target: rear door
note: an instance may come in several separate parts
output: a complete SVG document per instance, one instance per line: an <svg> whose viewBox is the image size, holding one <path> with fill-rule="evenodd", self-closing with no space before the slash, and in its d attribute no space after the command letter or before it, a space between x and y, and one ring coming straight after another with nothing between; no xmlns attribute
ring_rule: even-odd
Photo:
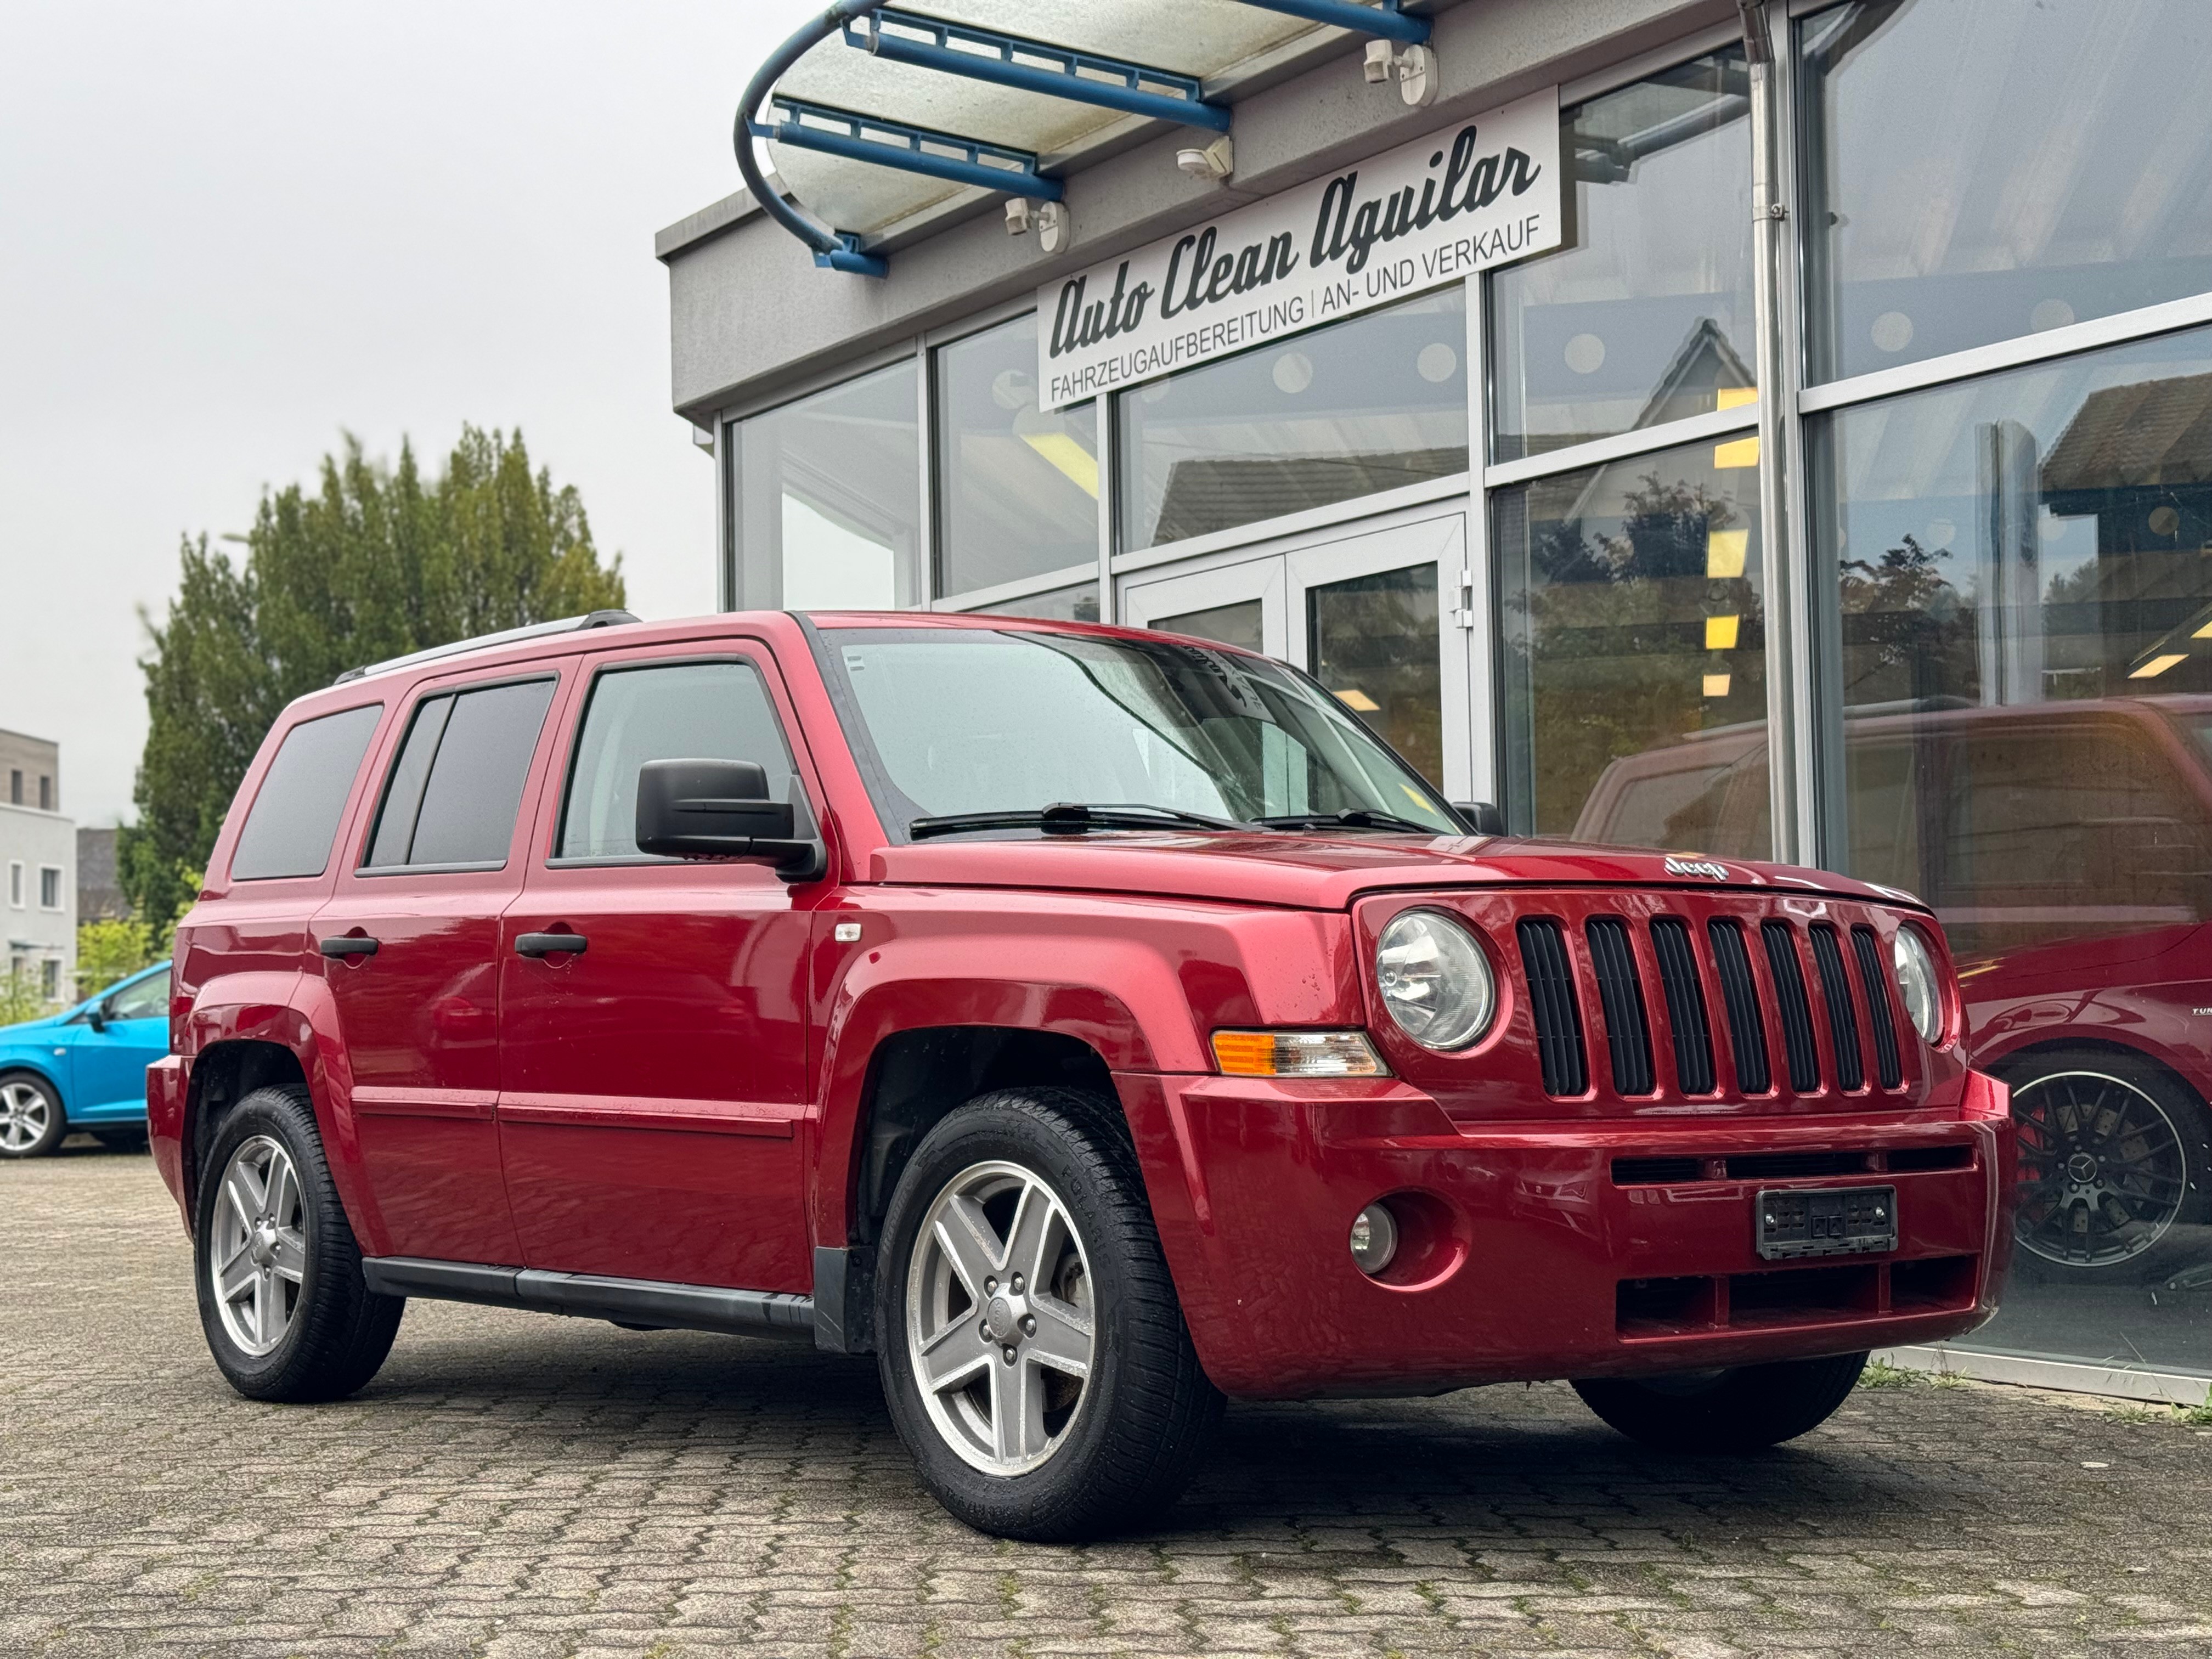
<svg viewBox="0 0 2212 1659"><path fill-rule="evenodd" d="M497 1025L499 917L520 889L527 801L538 783L560 664L467 678L453 677L419 687L380 778L376 805L314 927L350 1067L353 1120L388 1255L514 1266L521 1261L500 1166L495 1108L499 1083Z"/></svg>
<svg viewBox="0 0 2212 1659"><path fill-rule="evenodd" d="M565 744L564 776L545 793L532 870L502 928L501 1143L525 1261L532 1267L761 1290L805 1291L811 1282L804 1206L803 1123L807 1113L805 963L811 898L829 884L792 888L764 865L664 860L639 854L634 837L637 770L649 759L717 758L759 762L776 797L800 791L787 699L766 650L720 641L713 647L605 653L587 662L581 711Z"/></svg>

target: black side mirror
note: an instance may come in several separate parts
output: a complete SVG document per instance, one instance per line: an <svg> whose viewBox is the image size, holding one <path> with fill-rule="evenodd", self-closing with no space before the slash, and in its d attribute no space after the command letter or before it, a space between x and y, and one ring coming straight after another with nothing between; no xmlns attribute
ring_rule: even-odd
<svg viewBox="0 0 2212 1659"><path fill-rule="evenodd" d="M107 1016L103 1005L95 1004L87 1012L86 1023L96 1034L104 1032L108 1023Z"/></svg>
<svg viewBox="0 0 2212 1659"><path fill-rule="evenodd" d="M826 866L825 850L818 837L799 835L799 811L793 802L770 800L764 768L755 763L711 759L665 759L646 763L639 771L635 838L641 852L697 860L733 860L769 863L788 881L817 879Z"/></svg>
<svg viewBox="0 0 2212 1659"><path fill-rule="evenodd" d="M1454 802L1453 807L1474 834L1484 836L1504 836L1507 830L1503 812L1498 805L1490 802Z"/></svg>

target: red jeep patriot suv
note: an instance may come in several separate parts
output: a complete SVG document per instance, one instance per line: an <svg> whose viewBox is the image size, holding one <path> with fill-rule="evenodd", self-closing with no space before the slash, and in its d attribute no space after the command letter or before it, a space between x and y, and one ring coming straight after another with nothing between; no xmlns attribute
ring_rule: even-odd
<svg viewBox="0 0 2212 1659"><path fill-rule="evenodd" d="M1330 694L1284 665L1213 644L1103 627L974 617L751 614L651 626L606 613L375 665L287 709L249 769L176 945L173 1054L149 1073L153 1145L195 1241L198 1302L216 1363L243 1394L282 1401L343 1396L378 1370L409 1297L441 1297L659 1327L793 1337L876 1358L896 1424L932 1492L972 1525L1016 1538L1077 1539L1141 1518L1183 1484L1227 1395L1408 1395L1563 1376L1615 1428L1675 1448L1747 1450L1805 1432L1838 1407L1872 1347L1958 1335L1992 1313L2009 1245L2014 1143L2002 1089L1966 1062L1958 993L1940 929L1909 896L1803 870L1479 834L1489 811L1448 804Z"/></svg>

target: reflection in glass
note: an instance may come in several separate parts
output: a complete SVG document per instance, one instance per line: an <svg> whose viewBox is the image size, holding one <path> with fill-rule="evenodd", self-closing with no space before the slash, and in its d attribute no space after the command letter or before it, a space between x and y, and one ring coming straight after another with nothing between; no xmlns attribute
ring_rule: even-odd
<svg viewBox="0 0 2212 1659"><path fill-rule="evenodd" d="M1176 615L1157 617L1146 626L1158 631L1218 641L1258 653L1264 653L1264 615L1262 600L1255 599Z"/></svg>
<svg viewBox="0 0 2212 1659"><path fill-rule="evenodd" d="M1805 114L1810 372L1815 380L1853 375L2212 289L2212 126L2203 109L2205 66L2212 62L2212 9L2198 0L2079 0L2033 6L2013 0L1877 0L1823 10L1798 24Z"/></svg>
<svg viewBox="0 0 2212 1659"><path fill-rule="evenodd" d="M1443 787L1442 686L1438 630L1437 566L1432 562L1308 589L1309 657L1315 677L1437 787Z"/></svg>
<svg viewBox="0 0 2212 1659"><path fill-rule="evenodd" d="M1093 581L995 603L981 608L992 614L1069 621L1096 622L1099 620L1098 586Z"/></svg>
<svg viewBox="0 0 2212 1659"><path fill-rule="evenodd" d="M907 361L733 424L738 603L743 607L876 609L896 606L919 541L919 456L917 368Z"/></svg>
<svg viewBox="0 0 2212 1659"><path fill-rule="evenodd" d="M1510 819L1517 831L1757 858L1768 851L1764 635L1755 440L1694 445L1552 477L1493 495L1504 636Z"/></svg>
<svg viewBox="0 0 2212 1659"><path fill-rule="evenodd" d="M1830 716L1832 842L1852 873L1918 892L1942 919L1960 966L1975 1057L2009 1082L2021 1137L2020 1276L2002 1315L1974 1341L2019 1352L2128 1358L2156 1369L2212 1369L2212 1079L2198 1010L2212 1001L2212 757L2200 738L2212 715L2212 331L2199 331L1853 408L1813 428L1814 517L1838 710Z"/></svg>
<svg viewBox="0 0 2212 1659"><path fill-rule="evenodd" d="M1120 507L1127 548L1143 549L1465 471L1468 464L1464 289L1456 285L1402 304L1312 330L1285 341L1146 384L1116 398L1127 464Z"/></svg>
<svg viewBox="0 0 2212 1659"><path fill-rule="evenodd" d="M943 348L937 352L936 410L941 538L937 593L954 596L1095 561L1097 554L1099 474L1095 404L1042 415L1037 409L1036 319L1031 313Z"/></svg>
<svg viewBox="0 0 2212 1659"><path fill-rule="evenodd" d="M1449 809L1336 701L1281 664L1205 646L1140 636L1039 633L1011 626L1004 629L839 630L826 635L848 705L858 714L848 732L870 757L871 787L886 826L908 826L916 817L975 811L1037 811L1054 803L1141 804L1244 821L1367 808L1410 820L1438 834L1459 833Z"/></svg>
<svg viewBox="0 0 2212 1659"><path fill-rule="evenodd" d="M1565 243L1559 250L1501 270L1492 276L1494 457L1501 461L1753 401L1754 395L1747 71L1740 46L1667 70L1563 112L1562 155L1573 157Z"/></svg>

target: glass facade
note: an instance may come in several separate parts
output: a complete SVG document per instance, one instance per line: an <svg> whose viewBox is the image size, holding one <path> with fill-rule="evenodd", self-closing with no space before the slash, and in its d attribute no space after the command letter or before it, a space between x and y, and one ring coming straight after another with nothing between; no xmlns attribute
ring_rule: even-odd
<svg viewBox="0 0 2212 1659"><path fill-rule="evenodd" d="M1499 801L1516 830L1738 857L1787 856L1919 893L1939 913L1960 965L1976 1060L2011 1084L2024 1150L2018 1265L2006 1311L1969 1344L2029 1356L2212 1375L2212 304L2142 309L2212 295L2212 135L2195 87L2212 54L2212 8L2182 0L1853 0L1773 21L1791 172L1779 174L1796 270L1769 322L1808 390L1775 410L1756 392L1752 129L1744 53L1711 40L1562 110L1571 176L1565 245L1513 267L1117 393L1110 407L1037 415L1032 318L915 342L912 360L732 425L732 584L744 604L928 604L1082 619L1143 613L1155 628L1286 653L1434 781ZM1760 512L1761 421L1807 463L1771 533ZM1355 547L1449 526L1388 562ZM1808 602L1769 611L1769 573L1787 574ZM1801 733L1793 774L1769 765L1782 730Z"/></svg>
<svg viewBox="0 0 2212 1659"><path fill-rule="evenodd" d="M1519 832L1685 848L1738 857L1767 856L1765 639L1754 447L1706 442L1548 477L1492 496L1503 640L1508 822Z"/></svg>
<svg viewBox="0 0 2212 1659"><path fill-rule="evenodd" d="M1750 402L1755 396L1750 192L1747 74L1741 46L1648 76L1564 112L1561 153L1573 168L1565 247L1499 272L1491 281L1494 459L1506 460Z"/></svg>
<svg viewBox="0 0 2212 1659"><path fill-rule="evenodd" d="M2011 0L1872 0L1823 11L1800 26L1806 176L1805 251L1812 307L1808 369L1814 380L1857 374L2212 289L2212 124L2203 112L2203 82L2212 57L2212 9L2197 0L2078 0L2032 6Z"/></svg>
<svg viewBox="0 0 2212 1659"><path fill-rule="evenodd" d="M1120 517L1125 547L1145 549L1467 471L1469 450L1464 289L1455 287L1304 332L1291 339L1152 381L1118 398L1124 472Z"/></svg>
<svg viewBox="0 0 2212 1659"><path fill-rule="evenodd" d="M842 609L890 608L910 599L910 576L921 544L921 447L918 368L903 362L731 425L733 489L730 517L736 589L744 605L772 607Z"/></svg>
<svg viewBox="0 0 2212 1659"><path fill-rule="evenodd" d="M953 596L1097 562L1100 478L1095 404L1048 414L1038 411L1036 384L1036 325L1033 313L937 350L935 391L937 497L940 508L936 592Z"/></svg>

